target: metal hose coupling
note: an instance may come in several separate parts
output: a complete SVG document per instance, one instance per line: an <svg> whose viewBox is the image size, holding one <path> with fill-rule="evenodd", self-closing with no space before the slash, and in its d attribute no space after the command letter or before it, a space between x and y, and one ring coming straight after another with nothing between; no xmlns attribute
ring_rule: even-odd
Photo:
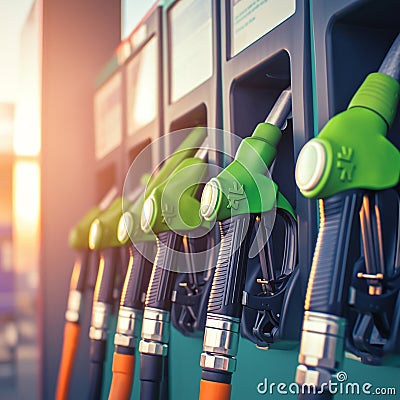
<svg viewBox="0 0 400 400"><path fill-rule="evenodd" d="M166 356L168 352L168 347L170 331L170 312L156 308L146 307L143 314L142 333L141 332L142 338L139 345L139 352L142 353L162 356Z"/></svg>
<svg viewBox="0 0 400 400"><path fill-rule="evenodd" d="M128 307L120 306L118 316L116 331L114 338L114 344L117 346L129 347L134 349L136 346L137 338L140 337L141 328L143 315L143 311Z"/></svg>
<svg viewBox="0 0 400 400"><path fill-rule="evenodd" d="M339 369L344 353L346 320L338 316L316 312L306 311L304 317L299 360L300 365L297 367L296 376L296 382L301 385L313 385L319 388L328 385L332 375Z"/></svg>
<svg viewBox="0 0 400 400"><path fill-rule="evenodd" d="M80 291L76 290L71 290L69 293L68 297L67 308L65 315L65 319L69 322L78 323L80 319L82 304L82 294Z"/></svg>
<svg viewBox="0 0 400 400"><path fill-rule="evenodd" d="M232 317L209 313L207 317L203 343L203 352L201 355L200 364L203 369L210 369L233 373L236 368L236 357L238 349L239 334L240 328L240 320L236 318Z"/></svg>
<svg viewBox="0 0 400 400"><path fill-rule="evenodd" d="M93 303L91 324L89 332L89 338L93 340L107 340L107 324L108 316L110 312L110 305L102 302L95 302Z"/></svg>

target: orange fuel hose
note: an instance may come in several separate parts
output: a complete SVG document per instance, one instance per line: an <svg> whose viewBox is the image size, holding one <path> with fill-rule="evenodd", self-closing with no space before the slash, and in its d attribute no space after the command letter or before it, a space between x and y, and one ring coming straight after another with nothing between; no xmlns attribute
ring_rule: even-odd
<svg viewBox="0 0 400 400"><path fill-rule="evenodd" d="M68 397L68 392L73 365L78 343L79 339L80 331L80 324L66 321L64 331L64 339L61 359L59 372L56 393L55 400L66 400Z"/></svg>
<svg viewBox="0 0 400 400"><path fill-rule="evenodd" d="M111 386L109 395L108 400L129 400L131 392L134 374L135 362L135 356L133 355L114 353L113 359L112 372L113 373Z"/></svg>
<svg viewBox="0 0 400 400"><path fill-rule="evenodd" d="M210 381L202 379L200 383L200 389L199 400L229 400L231 392L231 385L227 383L223 383Z"/></svg>

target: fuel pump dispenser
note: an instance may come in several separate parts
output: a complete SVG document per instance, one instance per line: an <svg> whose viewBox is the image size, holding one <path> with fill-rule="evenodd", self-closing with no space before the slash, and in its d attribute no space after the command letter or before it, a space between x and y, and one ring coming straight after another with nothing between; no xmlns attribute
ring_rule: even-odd
<svg viewBox="0 0 400 400"><path fill-rule="evenodd" d="M88 236L91 223L98 216L101 211L98 207L93 207L71 231L69 241L70 246L77 252L71 278L67 309L65 317L64 339L55 399L60 400L68 398L68 392L75 356L79 342L82 303L87 282L90 252L88 245Z"/></svg>
<svg viewBox="0 0 400 400"><path fill-rule="evenodd" d="M119 232L118 236L120 243L126 245L131 241L131 257L124 284L118 317L116 333L114 340L115 347L113 367L113 377L109 399L128 399L131 393L134 376L135 356L137 341L140 333L144 302L144 295L147 290L151 272L151 262L154 258L154 247L155 239L153 234L145 233L141 230L140 224L142 209L145 200L158 185L167 180L172 171L186 159L194 154L206 136L206 130L202 128L197 128L192 131L175 151L165 162L156 174L151 177L144 193L132 204L128 202L124 203L124 212L119 222ZM126 179L130 179L132 174L129 172Z"/></svg>
<svg viewBox="0 0 400 400"><path fill-rule="evenodd" d="M258 280L263 289L262 306L265 321L257 332L258 337L267 345L274 342L280 328L279 323L287 318L285 307L274 304L278 293L282 296L287 289L287 283L297 264L297 243L296 216L290 204L278 190L277 184L268 176L268 171L276 156L278 144L282 136L281 132L291 111L291 89L283 91L264 123L258 124L252 136L243 140L236 154L234 161L217 176L207 183L203 192L201 202L201 213L206 220L218 220L221 232L221 243L207 310L207 317L203 343L203 352L201 356L202 378L200 388L200 399L229 399L231 391L231 377L236 368L236 359L239 341L240 327L243 306L249 303L249 296L244 292L248 259L255 246L259 247L262 278ZM273 265L269 237L275 221L275 212L284 219L286 228L286 239L281 266ZM259 226L252 246L250 241L255 224ZM254 303L261 298L254 297Z"/></svg>
<svg viewBox="0 0 400 400"><path fill-rule="evenodd" d="M126 45L129 49L122 65L124 80L125 105L124 114L125 137L123 149L124 171L128 171L131 165L137 157L147 146L151 146L150 157L142 158L140 165L135 164L136 178L131 177L133 187L138 185L140 177L151 170L160 163L162 157L160 146L152 145L163 133L163 77L162 60L163 54L162 45L163 35L161 23L162 19L162 8L161 4L155 4L142 19L126 40Z"/></svg>
<svg viewBox="0 0 400 400"><path fill-rule="evenodd" d="M140 373L141 386L140 399L161 399L161 389L164 377L163 368L169 352L169 344L171 311L173 304L172 298L178 275L184 273L191 275L192 280L201 280L205 268L210 267L207 261L207 224L202 227L202 219L199 214L200 203L196 196L201 181L207 171L207 166L204 161L208 149L202 149L192 158L186 160L179 165L168 180L154 189L143 206L141 227L146 232L154 232L157 236L157 253L147 293L143 317L142 338L139 348L141 354ZM193 283L192 289L199 295L202 287ZM168 210L176 210L172 215ZM205 253L203 257L197 253ZM185 256L181 251L183 247Z"/></svg>
<svg viewBox="0 0 400 400"><path fill-rule="evenodd" d="M103 199L70 232L70 247L76 251L65 318L64 340L55 399L67 400L73 370L84 320L82 306L94 292L90 328L89 399L127 400L131 398L162 400L196 397L200 380L199 400L258 398L260 382L286 382L293 381L297 357L296 382L300 399L332 399L331 381L354 378L353 383L365 376L386 386L396 380L400 363L400 152L398 101L400 90L400 3L394 0L167 0L155 3L128 37L124 39L96 80L94 112L95 200ZM370 378L371 365L380 365ZM122 196L116 199L117 188L123 188ZM113 344L107 339L115 331Z"/></svg>
<svg viewBox="0 0 400 400"><path fill-rule="evenodd" d="M119 197L97 218L91 224L89 235L89 247L93 250L100 251L100 260L93 300L91 326L89 331L90 345L89 395L89 399L99 399L101 393L103 381L103 366L105 360L109 318L112 313L115 302L119 300L118 280L121 276L125 275L127 266L121 264L121 250L124 250L118 240L118 225L122 212L122 198Z"/></svg>
<svg viewBox="0 0 400 400"><path fill-rule="evenodd" d="M76 257L70 281L70 286L65 317L64 339L56 392L55 399L67 399L75 357L77 350L81 333L81 325L83 305L88 294L87 290L92 289L90 279L90 272L91 261L96 263L97 255L89 247L88 240L90 228L93 221L103 212L108 208L115 197L117 192L116 188L112 188L98 205L87 212L75 227L71 229L69 237L69 244L76 252Z"/></svg>
<svg viewBox="0 0 400 400"><path fill-rule="evenodd" d="M246 305L243 309L240 327L238 363L235 379L241 382L232 393L233 398L245 398L266 376L266 372L253 374L252 364L262 365L267 359L275 366L267 375L269 381L292 380L287 369L287 363L295 363L296 353L292 350L300 338L301 322L301 307L305 294L313 248L317 231L315 202L304 198L296 187L293 173L296 157L302 146L313 134L313 106L310 25L310 2L292 0L260 2L249 0L221 2L221 64L223 111L223 129L234 134L224 141L224 167L232 163L237 147L269 113L283 90L290 86L292 98L292 113L280 141L275 161L270 171L273 180L295 211L297 223L297 264L299 268L295 269L290 280L283 303L287 317L279 321L279 335L272 334L267 341L260 328L268 320L264 315L272 311L260 304L256 305L260 293L266 291L261 282L260 270L262 261L258 256L248 259L246 279L244 288ZM282 265L282 252L287 241L285 223L278 217L272 233L270 253L273 265ZM272 349L265 352L260 350Z"/></svg>
<svg viewBox="0 0 400 400"><path fill-rule="evenodd" d="M301 393L299 398L334 398L330 388L331 375L339 370L344 355L347 308L348 302L363 315L355 321L360 325L370 324L369 334L353 342L360 352L369 353L371 358L382 356L387 344L392 352L398 350L398 331L396 299L400 288L397 283L398 243L392 243L391 258L385 251L383 240L383 222L380 211L385 201L384 189L394 188L398 191L400 160L399 150L384 137L393 122L397 109L400 86L400 35L398 35L377 73L369 74L352 99L347 109L330 120L317 137L306 144L300 153L296 167L296 181L305 196L318 198L320 209L320 227L306 297L302 337L296 379L301 385L313 385L318 390L311 393ZM354 244L359 241L354 228L359 218L360 224L362 257L357 262L356 274L350 294L349 284L357 254ZM397 241L400 227L397 223L394 234ZM375 329L375 340L371 335L371 329ZM395 265L387 265L393 260Z"/></svg>
<svg viewBox="0 0 400 400"><path fill-rule="evenodd" d="M169 0L164 2L163 9L164 85L164 132L172 132L198 126L208 127L216 129L209 135L210 152L209 161L218 164L220 155L215 149L222 150L223 145L221 132L222 124L220 36L220 0L213 1L209 0ZM167 142L166 151L168 155L176 145L171 137L171 143Z"/></svg>

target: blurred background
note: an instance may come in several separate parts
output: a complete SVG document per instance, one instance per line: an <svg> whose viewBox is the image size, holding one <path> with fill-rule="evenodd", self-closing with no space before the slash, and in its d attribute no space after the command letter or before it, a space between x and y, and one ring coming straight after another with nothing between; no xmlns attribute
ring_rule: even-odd
<svg viewBox="0 0 400 400"><path fill-rule="evenodd" d="M47 304L51 294L57 299L57 290L64 285L66 291L72 264L73 256L67 245L68 230L93 201L93 186L90 178L94 166L93 145L88 132L93 129L92 104L95 77L122 39L127 36L155 1L108 1L12 0L0 0L0 396L1 400L51 398L53 394L42 392L40 371L51 367L48 354L59 349L43 349L39 343L49 340L46 336L53 323L60 326L64 315L54 316L57 308ZM78 152L82 161L71 162ZM48 293L49 281L55 293ZM65 293L59 297L59 302L65 302ZM78 173L81 179L74 178Z"/></svg>
<svg viewBox="0 0 400 400"><path fill-rule="evenodd" d="M338 1L268 0L83 0L0 0L0 400L54 400L64 332L65 315L71 272L80 247L72 249L68 240L71 228L113 188L122 189L126 169L145 146L163 133L196 126L221 127L244 138L263 120L283 89L290 83L293 91L293 119L282 141L273 172L281 191L295 207L299 218L299 265L305 266L296 274L294 296L304 293L317 230L315 202L304 198L296 188L293 173L295 159L302 145L335 114L345 109L356 89L368 73L377 69L399 28L400 2L395 0L344 0ZM238 369L236 373L235 399L261 397L256 387L268 376L269 382L292 382L299 349L280 350L260 351L248 338L254 337L252 319L257 313L253 309L240 344ZM186 337L176 329L172 329L169 386L173 398L193 398L200 378L199 355L202 348L202 335ZM69 399L87 399L89 367L89 329L94 282L88 289L81 320L82 330L69 388ZM377 369L346 357L344 368L354 382L369 382L389 389L398 379L398 368L384 366ZM167 155L178 144L167 134L165 144L146 159L134 185L161 155ZM300 317L292 330L293 316L302 316L303 302L293 301L285 329L291 339L300 327ZM217 148L229 153L236 147L230 138L210 135ZM254 272L249 273L248 287L260 291ZM388 136L398 146L398 119ZM229 159L216 151L209 154L221 165ZM257 272L259 260L255 258L251 270ZM283 229L278 229L278 240L284 241ZM379 338L374 330L370 336L379 345ZM109 340L108 354L113 354L113 341ZM95 260L94 278L100 262ZM112 380L109 369L105 385ZM109 326L117 321L115 312Z"/></svg>

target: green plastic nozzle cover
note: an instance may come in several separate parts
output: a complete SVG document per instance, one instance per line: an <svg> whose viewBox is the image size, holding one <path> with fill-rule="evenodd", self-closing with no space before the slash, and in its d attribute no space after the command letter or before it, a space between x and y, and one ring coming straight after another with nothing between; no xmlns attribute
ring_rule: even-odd
<svg viewBox="0 0 400 400"><path fill-rule="evenodd" d="M127 235L121 235L120 240L122 244L126 244L130 239L136 242L154 241L155 239L154 235L143 232L141 228L141 215L144 202L155 188L163 182L167 180L177 166L181 164L186 159L194 156L200 146L204 141L207 135L207 129L203 127L195 127L175 151L164 163L156 175L153 175L148 182L144 195L139 198L135 203L128 207L124 207L126 211L127 215L124 213L123 218L125 222L122 222L129 230Z"/></svg>
<svg viewBox="0 0 400 400"><path fill-rule="evenodd" d="M277 126L267 123L259 123L251 137L243 139L237 151L234 161L221 172L217 177L212 179L209 184L215 184L218 188L218 197L215 208L212 214L206 217L203 212L203 216L209 220L216 219L221 221L236 215L252 213L256 214L272 210L275 206L287 210L296 218L294 211L290 204L278 190L277 184L270 178L266 174L276 156L277 148L282 135L281 131ZM207 207L203 190L202 203L202 211Z"/></svg>
<svg viewBox="0 0 400 400"><path fill-rule="evenodd" d="M190 158L183 161L174 171L170 178L155 188L145 202L142 214L142 219L146 221L145 228L142 223L142 229L146 232L152 232L156 234L170 230L187 232L200 227L204 221L200 215L200 201L195 197L198 191L199 186L207 171L207 164L199 158Z"/></svg>
<svg viewBox="0 0 400 400"><path fill-rule="evenodd" d="M71 229L69 235L69 243L70 247L76 250L80 250L89 249L88 240L89 233L92 222L100 215L101 211L98 207L94 207L86 213L76 226Z"/></svg>
<svg viewBox="0 0 400 400"><path fill-rule="evenodd" d="M118 240L118 226L122 213L122 205L123 199L119 197L104 211L92 222L89 234L89 248L93 250L100 250L111 247L118 247L122 245Z"/></svg>
<svg viewBox="0 0 400 400"><path fill-rule="evenodd" d="M304 146L299 155L296 167L296 182L304 196L310 198L325 198L346 190L359 188L375 190L381 190L395 186L399 182L400 166L400 154L398 149L386 138L386 134L394 119L397 108L400 85L396 80L382 73L372 73L367 77L354 96L349 105L347 110L331 118L316 138L312 139Z"/></svg>

